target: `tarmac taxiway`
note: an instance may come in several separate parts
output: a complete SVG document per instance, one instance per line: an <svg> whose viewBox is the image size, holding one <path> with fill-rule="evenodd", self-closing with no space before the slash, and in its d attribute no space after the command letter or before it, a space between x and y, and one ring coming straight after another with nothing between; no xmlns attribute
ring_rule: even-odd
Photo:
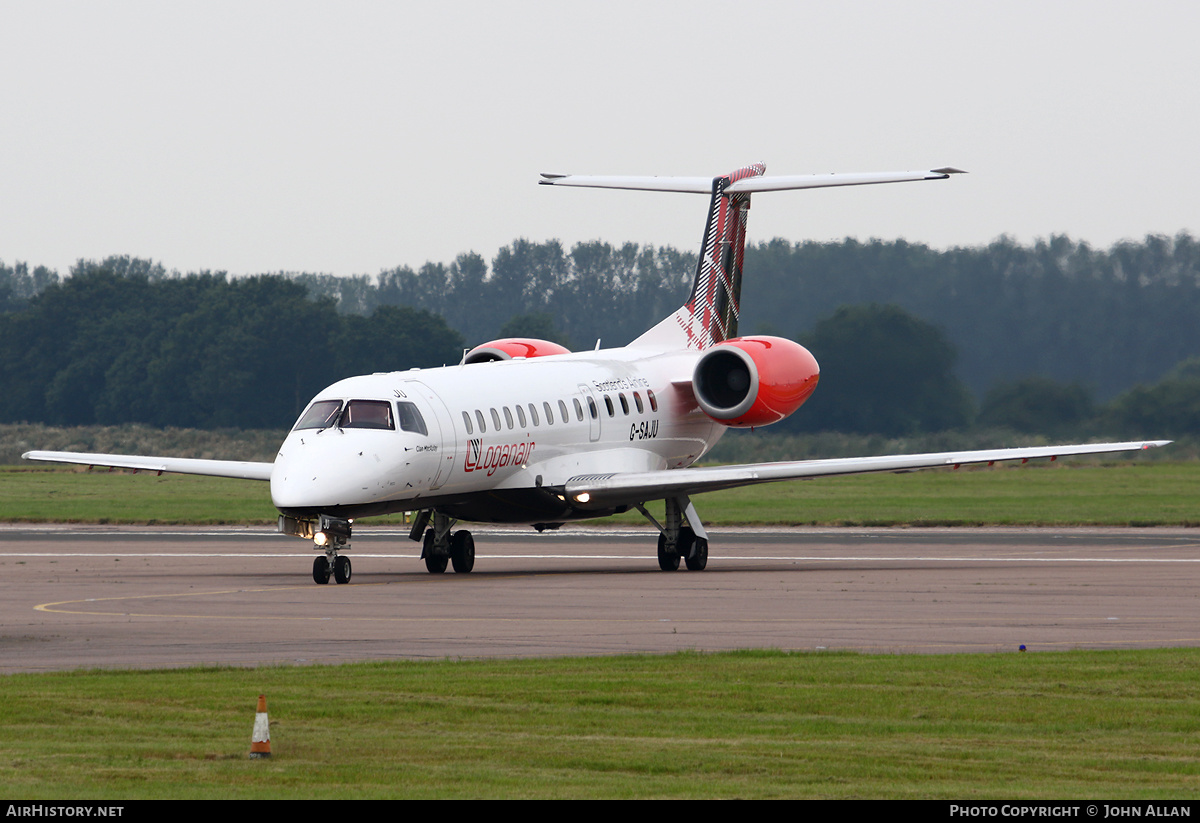
<svg viewBox="0 0 1200 823"><path fill-rule="evenodd" d="M362 660L583 655L761 648L920 653L1110 648L1200 645L1200 531L1184 529L712 529L707 571L662 573L655 558L655 534L648 529L569 527L539 535L527 529L473 528L478 559L471 575L430 575L404 529L363 527L354 534L351 583L318 585L311 580L312 544L262 528L178 528L33 526L0 526L0 673L88 668L331 663Z"/></svg>

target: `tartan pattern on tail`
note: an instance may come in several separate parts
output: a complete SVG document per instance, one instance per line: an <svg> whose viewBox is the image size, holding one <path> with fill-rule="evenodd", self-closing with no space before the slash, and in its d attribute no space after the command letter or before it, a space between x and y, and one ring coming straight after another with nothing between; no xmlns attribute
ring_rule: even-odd
<svg viewBox="0 0 1200 823"><path fill-rule="evenodd" d="M688 348L702 350L737 335L737 329L746 229L750 199L750 194L726 195L725 188L740 180L765 174L765 164L757 163L714 179L712 197L702 245L702 250L691 295L675 317L685 334Z"/></svg>

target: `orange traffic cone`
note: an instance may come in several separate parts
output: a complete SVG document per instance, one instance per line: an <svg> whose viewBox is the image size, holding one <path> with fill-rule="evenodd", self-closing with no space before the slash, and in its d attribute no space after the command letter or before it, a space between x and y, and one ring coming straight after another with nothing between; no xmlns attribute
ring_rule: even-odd
<svg viewBox="0 0 1200 823"><path fill-rule="evenodd" d="M269 734L269 725L265 695L259 694L256 715L253 730L250 758L271 758Z"/></svg>

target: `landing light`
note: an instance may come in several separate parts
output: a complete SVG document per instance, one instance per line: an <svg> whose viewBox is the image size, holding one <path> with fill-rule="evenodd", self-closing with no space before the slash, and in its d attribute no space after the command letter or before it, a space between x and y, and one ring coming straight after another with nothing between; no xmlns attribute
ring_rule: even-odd
<svg viewBox="0 0 1200 823"><path fill-rule="evenodd" d="M590 499L590 493L584 492L574 496L577 503L587 503Z"/></svg>
<svg viewBox="0 0 1200 823"><path fill-rule="evenodd" d="M315 533L314 538L314 543L318 546L325 546L329 541L329 537L324 531Z"/></svg>

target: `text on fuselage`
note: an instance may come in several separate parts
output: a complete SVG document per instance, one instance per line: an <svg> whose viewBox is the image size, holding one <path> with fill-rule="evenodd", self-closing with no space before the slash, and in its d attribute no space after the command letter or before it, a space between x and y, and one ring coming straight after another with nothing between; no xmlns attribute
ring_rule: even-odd
<svg viewBox="0 0 1200 823"><path fill-rule="evenodd" d="M529 441L483 447L481 438L469 439L463 468L464 472L485 471L490 478L498 469L510 465L519 465L525 463L534 448L535 441Z"/></svg>

